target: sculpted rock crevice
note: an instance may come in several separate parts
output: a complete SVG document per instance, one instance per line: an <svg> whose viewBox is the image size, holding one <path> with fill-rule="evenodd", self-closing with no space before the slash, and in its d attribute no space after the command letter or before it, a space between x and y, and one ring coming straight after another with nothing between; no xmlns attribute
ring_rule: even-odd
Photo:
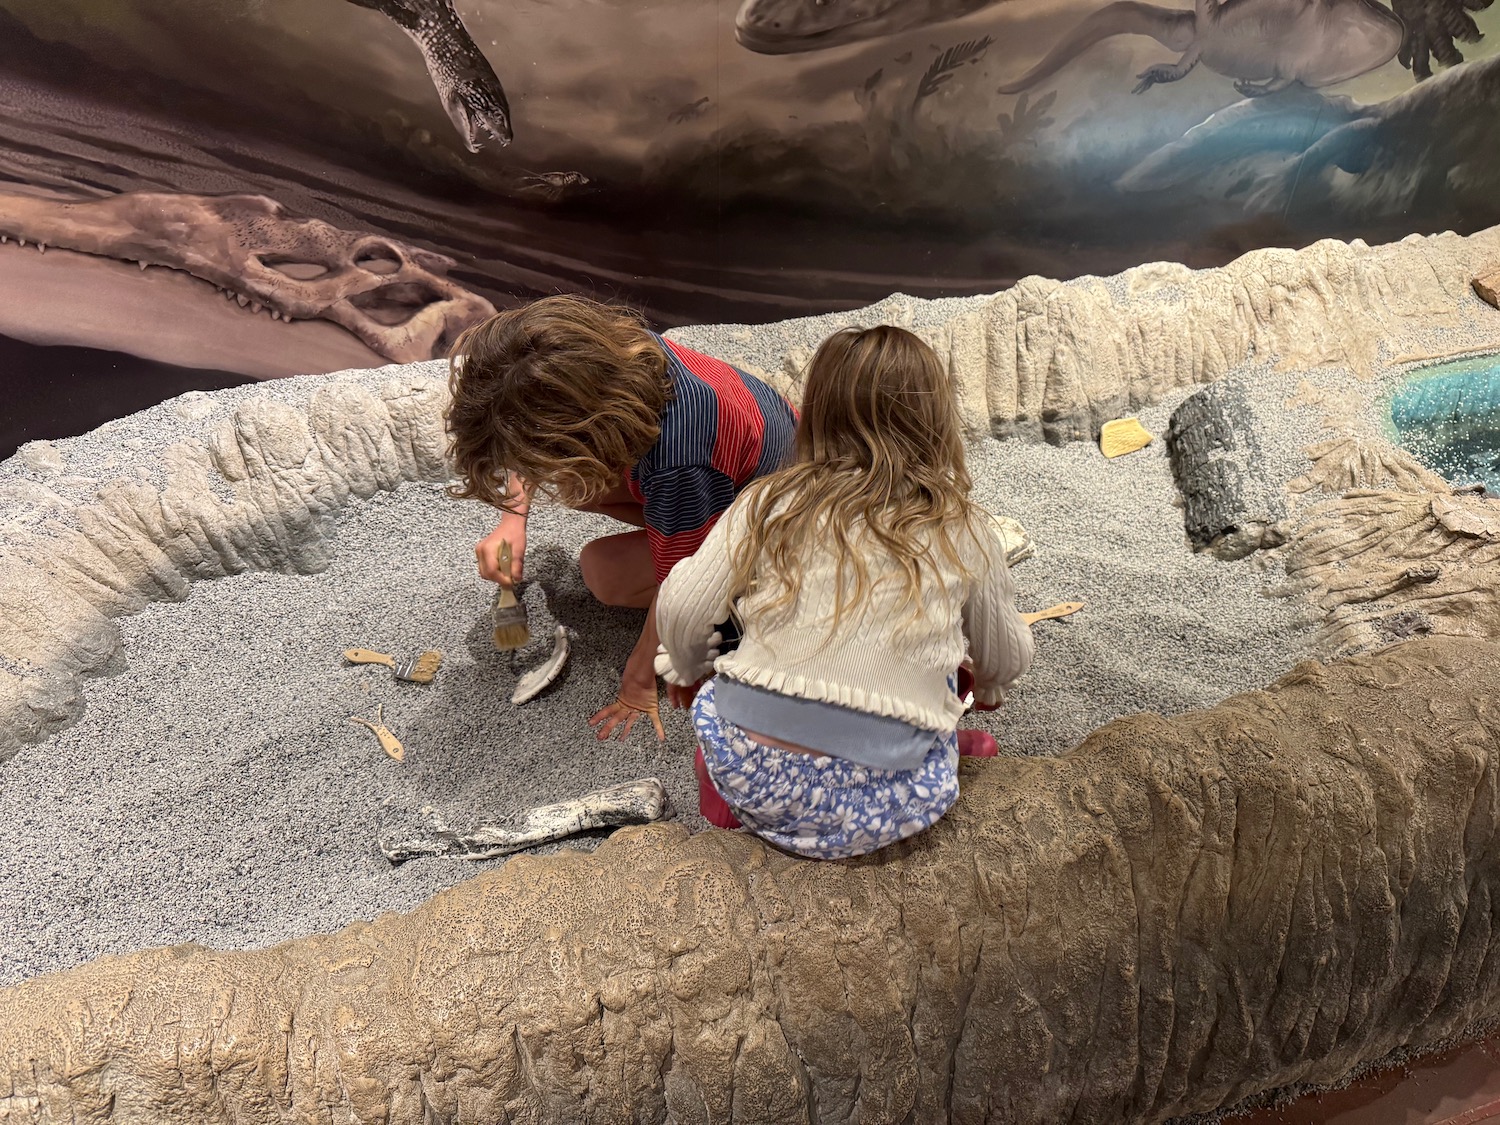
<svg viewBox="0 0 1500 1125"><path fill-rule="evenodd" d="M407 481L446 481L442 417L447 385L438 377L405 371L372 389L362 382L331 380L313 393L304 412L271 399L253 399L236 408L207 442L180 442L164 452L165 487L126 479L105 484L91 503L59 508L29 531L12 532L0 546L0 762L76 718L83 705L78 678L104 669L119 655L119 631L112 618L139 611L150 601L183 599L194 581L257 570L314 573L329 563L328 524L346 505Z"/></svg>
<svg viewBox="0 0 1500 1125"><path fill-rule="evenodd" d="M1391 444L1341 434L1310 448L1311 469L1288 486L1302 505L1288 523L1290 541L1283 550L1287 584L1283 592L1309 598L1324 620L1320 642L1326 651L1345 655L1418 633L1500 639L1500 499L1470 492L1458 493L1443 479Z"/></svg>

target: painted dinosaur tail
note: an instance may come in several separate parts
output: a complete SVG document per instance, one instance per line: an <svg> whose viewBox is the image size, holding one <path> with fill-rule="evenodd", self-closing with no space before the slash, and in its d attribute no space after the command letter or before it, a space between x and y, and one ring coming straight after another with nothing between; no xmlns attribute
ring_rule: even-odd
<svg viewBox="0 0 1500 1125"><path fill-rule="evenodd" d="M1131 0L1119 0L1091 14L1082 21L1027 73L1013 82L1001 85L997 92L1016 95L1055 73L1096 43L1117 35L1147 35L1174 51L1184 52L1191 46L1194 36L1194 15L1192 11L1171 10Z"/></svg>

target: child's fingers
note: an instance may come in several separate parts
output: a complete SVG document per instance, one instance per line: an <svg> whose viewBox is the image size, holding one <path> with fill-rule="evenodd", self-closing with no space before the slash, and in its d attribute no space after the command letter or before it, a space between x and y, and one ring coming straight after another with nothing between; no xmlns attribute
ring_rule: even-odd
<svg viewBox="0 0 1500 1125"><path fill-rule="evenodd" d="M666 739L658 714L633 707L617 700L602 709L589 719L589 724L594 727L596 739L601 742L608 740L618 729L618 741L627 740L636 721L643 714L651 714L661 740Z"/></svg>
<svg viewBox="0 0 1500 1125"><path fill-rule="evenodd" d="M525 543L513 544L511 572L509 576L509 580L512 585L520 582L523 576L525 549Z"/></svg>
<svg viewBox="0 0 1500 1125"><path fill-rule="evenodd" d="M660 717L659 711L653 711L649 713L653 723L658 740L664 742L666 738L664 727Z"/></svg>
<svg viewBox="0 0 1500 1125"><path fill-rule="evenodd" d="M494 554L488 547L486 541L480 541L476 546L475 551L478 570L481 577L488 581L499 581L499 576Z"/></svg>
<svg viewBox="0 0 1500 1125"><path fill-rule="evenodd" d="M602 742L606 740L619 722L618 704L611 703L594 714L588 721L589 725L593 728L597 740Z"/></svg>

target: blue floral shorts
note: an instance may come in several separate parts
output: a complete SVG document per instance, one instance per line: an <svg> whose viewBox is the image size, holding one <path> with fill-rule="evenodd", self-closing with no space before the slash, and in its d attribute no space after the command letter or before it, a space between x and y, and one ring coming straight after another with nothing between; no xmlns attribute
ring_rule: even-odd
<svg viewBox="0 0 1500 1125"><path fill-rule="evenodd" d="M759 743L716 713L713 678L709 680L696 697L692 713L707 770L714 786L745 827L782 849L810 858L837 859L867 854L931 827L950 809L958 797L956 732L937 738L920 766L909 770L887 770L860 765L843 759L792 752Z"/></svg>

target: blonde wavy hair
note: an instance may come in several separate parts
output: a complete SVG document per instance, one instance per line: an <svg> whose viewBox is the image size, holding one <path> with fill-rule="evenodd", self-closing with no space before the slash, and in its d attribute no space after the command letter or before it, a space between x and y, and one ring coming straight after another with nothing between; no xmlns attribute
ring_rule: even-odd
<svg viewBox="0 0 1500 1125"><path fill-rule="evenodd" d="M837 593L829 636L872 590L865 554L872 546L887 553L901 567L902 602L920 617L923 580L941 558L967 579L972 577L959 540L973 537L977 506L972 502L955 386L934 352L914 334L894 326L843 329L822 342L807 369L792 464L747 486L744 497L747 534L737 545L732 558L731 605L750 593L776 592L762 607L771 618L791 613L801 592L801 576L809 543L829 544L837 557Z"/></svg>
<svg viewBox="0 0 1500 1125"><path fill-rule="evenodd" d="M614 487L659 438L661 413L672 395L665 352L639 315L627 309L562 294L496 314L462 334L450 352L450 404L445 415L450 459L461 481L449 491L454 497L478 499L510 511L517 498L509 496L509 473L517 473L542 494L551 495L572 508L587 504Z"/></svg>

